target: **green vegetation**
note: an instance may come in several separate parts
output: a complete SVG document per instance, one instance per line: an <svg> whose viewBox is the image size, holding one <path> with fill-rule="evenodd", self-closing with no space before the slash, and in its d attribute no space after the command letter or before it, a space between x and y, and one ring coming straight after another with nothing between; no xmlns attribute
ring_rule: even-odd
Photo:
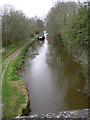
<svg viewBox="0 0 90 120"><path fill-rule="evenodd" d="M30 46L36 41L37 37L37 35L35 38L31 40L29 44L25 47L15 59L9 63L8 67L5 73L3 84L3 89L2 91L3 95L2 93L3 97L2 95L3 99L3 116L4 118L8 118L22 115L27 115L29 110L29 109L26 108L29 107L29 101L28 92L24 84L21 79L18 75L17 70L20 69L21 64L24 62L24 56Z"/></svg>
<svg viewBox="0 0 90 120"><path fill-rule="evenodd" d="M69 51L72 55L75 61L80 63L83 69L83 72L86 76L88 72L88 35L89 37L88 28L88 3L86 2L81 4L81 3L76 4L75 2L58 2L51 10L47 16L46 23L47 23L46 28L48 32L50 37L55 40L59 40L61 44L65 45L68 49Z"/></svg>
<svg viewBox="0 0 90 120"><path fill-rule="evenodd" d="M2 62L9 56L15 52L15 51L21 47L26 43L28 42L28 40L26 41L27 40L23 40L21 41L17 44L12 44L4 47L5 51L5 52L2 53Z"/></svg>
<svg viewBox="0 0 90 120"><path fill-rule="evenodd" d="M44 27L44 22L41 20L37 18L28 18L24 15L22 11L17 10L16 11L14 7L9 5L5 5L4 7L0 9L0 15L2 19L2 29L3 27L2 32L2 47L4 50L4 52L2 54L2 60L3 64L2 69L3 70L5 65L4 62L4 60L18 49L24 45L25 44L29 42L29 39L33 37L37 34L43 31Z"/></svg>
<svg viewBox="0 0 90 120"><path fill-rule="evenodd" d="M23 48L24 48L21 52L14 60L9 63L8 67L5 72L4 77L2 88L3 106L3 117L12 117L22 115L27 115L29 112L29 101L28 92L24 84L21 79L18 75L17 70L21 68L20 67L24 60L24 56L30 46L34 43L37 38L38 34L35 38L31 40L29 39L35 36L35 35L43 31L44 27L44 22L41 20L35 17L36 18L28 18L24 15L22 11L18 10L15 10L14 6L6 5L1 9L0 7L0 14L2 21L2 47L0 47L4 49L4 51L2 54L2 58L0 58L0 65L2 69L2 71L0 68L0 73L1 73L5 66L8 60L7 58L17 50L22 47Z"/></svg>
<svg viewBox="0 0 90 120"><path fill-rule="evenodd" d="M0 8L0 15L2 18L2 43L3 47L5 47L5 46L13 44L14 45L19 42L23 40L27 40L26 39L31 37L35 35L35 34L40 32L43 31L44 27L44 22L41 20L37 18L28 18L24 15L22 11L18 10L17 9L16 11L14 7L9 5L5 5L1 10Z"/></svg>

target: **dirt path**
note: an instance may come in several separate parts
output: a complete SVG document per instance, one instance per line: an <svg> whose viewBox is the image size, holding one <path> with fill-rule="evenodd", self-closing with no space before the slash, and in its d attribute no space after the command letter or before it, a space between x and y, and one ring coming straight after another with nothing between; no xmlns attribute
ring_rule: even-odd
<svg viewBox="0 0 90 120"><path fill-rule="evenodd" d="M12 54L8 57L7 58L2 64L5 65L4 69L2 73L1 78L3 80L5 72L7 68L9 63L16 57L18 56L22 49L26 47L26 45L27 45L31 42L29 42L17 50Z"/></svg>

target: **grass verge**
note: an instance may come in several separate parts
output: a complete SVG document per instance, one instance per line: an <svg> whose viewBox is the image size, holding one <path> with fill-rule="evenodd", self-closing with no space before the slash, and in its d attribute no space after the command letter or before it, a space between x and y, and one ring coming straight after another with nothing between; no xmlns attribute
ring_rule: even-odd
<svg viewBox="0 0 90 120"><path fill-rule="evenodd" d="M9 45L5 47L4 46L5 52L2 53L2 61L3 63L5 59L12 54L19 48L23 46L24 44L29 42L29 40L23 40L19 42L18 43Z"/></svg>
<svg viewBox="0 0 90 120"><path fill-rule="evenodd" d="M7 68L4 76L3 85L2 93L3 105L3 118L10 118L23 115L27 115L29 112L29 102L30 104L29 99L28 92L24 84L21 79L18 75L17 70L20 69L21 64L24 62L24 58L25 54L28 50L29 47L36 41L37 37L35 37L35 38L31 40L29 44L25 47L15 59L9 63L8 68Z"/></svg>

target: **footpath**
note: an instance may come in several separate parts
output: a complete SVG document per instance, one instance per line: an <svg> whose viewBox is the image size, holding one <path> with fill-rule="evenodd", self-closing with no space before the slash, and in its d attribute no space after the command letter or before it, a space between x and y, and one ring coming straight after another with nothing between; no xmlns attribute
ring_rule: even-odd
<svg viewBox="0 0 90 120"><path fill-rule="evenodd" d="M4 69L1 76L2 80L3 80L5 72L7 68L9 63L16 57L18 56L22 49L26 47L29 43L26 44L17 50L12 54L8 57L6 58L8 59L4 60L5 61L1 64L5 65L4 68Z"/></svg>

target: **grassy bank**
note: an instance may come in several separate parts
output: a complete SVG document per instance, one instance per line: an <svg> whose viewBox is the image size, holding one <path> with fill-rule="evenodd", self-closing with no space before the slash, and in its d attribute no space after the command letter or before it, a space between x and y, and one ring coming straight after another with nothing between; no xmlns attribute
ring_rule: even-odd
<svg viewBox="0 0 90 120"><path fill-rule="evenodd" d="M9 45L4 47L5 51L5 52L2 53L2 62L9 56L14 53L17 49L21 47L26 43L28 43L29 40L23 40L18 43Z"/></svg>
<svg viewBox="0 0 90 120"><path fill-rule="evenodd" d="M4 62L7 58L8 57L21 47L25 44L29 42L29 40L23 40L19 42L20 43L13 44L3 47L4 48L4 52L2 54L2 59L1 57L2 61L2 72L4 70L5 64Z"/></svg>
<svg viewBox="0 0 90 120"><path fill-rule="evenodd" d="M37 37L37 35L35 38L31 40L29 44L25 47L15 59L9 63L9 64L4 76L3 87L2 94L3 92L3 116L4 118L8 118L17 116L26 115L29 113L29 109L27 109L29 106L29 99L28 92L24 84L21 79L18 75L17 70L20 69L21 64L23 63L25 54L28 50L29 47L36 41Z"/></svg>

